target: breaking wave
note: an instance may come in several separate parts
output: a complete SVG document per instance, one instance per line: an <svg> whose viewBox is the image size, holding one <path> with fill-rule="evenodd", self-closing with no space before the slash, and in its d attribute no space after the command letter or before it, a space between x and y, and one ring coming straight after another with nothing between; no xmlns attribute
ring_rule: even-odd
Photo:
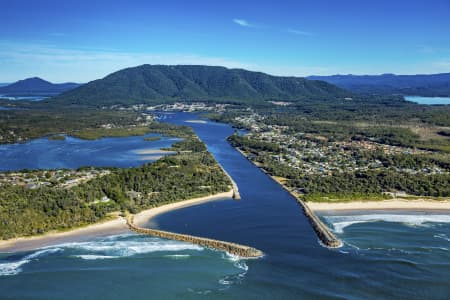
<svg viewBox="0 0 450 300"><path fill-rule="evenodd" d="M165 240L156 238L142 238L138 240L134 239L131 240L115 239L110 238L108 239L86 242L67 243L58 246L78 252L84 252L82 255L76 256L83 259L103 259L124 257L155 252L178 252L188 250L200 251L204 249L200 246L176 241Z"/></svg>
<svg viewBox="0 0 450 300"><path fill-rule="evenodd" d="M105 259L109 259L120 258L120 256L116 256L98 255L74 255L74 257L79 258L86 260L94 260Z"/></svg>
<svg viewBox="0 0 450 300"><path fill-rule="evenodd" d="M224 277L224 278L219 279L219 284L226 286L232 285L238 283L239 283L243 280L247 273L249 268L245 261L238 256L227 252L221 257L233 263L234 267L235 267L241 270L241 271L236 274L229 275Z"/></svg>
<svg viewBox="0 0 450 300"><path fill-rule="evenodd" d="M188 254L173 254L169 255L165 255L165 257L172 259L186 259L190 257L190 255Z"/></svg>
<svg viewBox="0 0 450 300"><path fill-rule="evenodd" d="M19 274L22 270L22 266L26 264L43 256L57 252L62 251L62 249L60 248L53 248L49 249L44 249L27 255L18 261L0 263L0 276L7 276Z"/></svg>
<svg viewBox="0 0 450 300"><path fill-rule="evenodd" d="M360 223L377 222L383 221L384 222L391 222L400 223L411 226L423 226L428 223L450 223L450 215L438 214L366 214L362 215L355 215L333 216L324 216L325 220L331 224L332 224L333 228L336 233L343 233L344 229L349 226Z"/></svg>

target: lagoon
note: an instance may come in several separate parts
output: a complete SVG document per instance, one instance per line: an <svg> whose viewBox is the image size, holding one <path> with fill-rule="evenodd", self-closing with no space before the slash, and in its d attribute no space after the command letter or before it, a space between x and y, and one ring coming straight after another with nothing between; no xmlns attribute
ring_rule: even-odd
<svg viewBox="0 0 450 300"><path fill-rule="evenodd" d="M429 212L351 212L323 213L321 217L345 243L340 249L329 249L321 246L300 208L287 192L228 144L225 138L235 131L230 125L212 122L191 122L200 118L187 113L161 114L161 121L191 126L217 159L234 179L239 187L242 200L224 199L161 214L146 226L246 244L262 250L266 254L262 259L244 260L223 253L194 245L132 234L106 237L89 241L80 241L29 252L0 254L0 298L27 299L267 299L447 299L450 294L450 217Z"/></svg>
<svg viewBox="0 0 450 300"><path fill-rule="evenodd" d="M143 136L136 136L121 138L103 138L95 140L84 140L68 136L63 140L53 140L46 138L35 139L24 143L8 144L0 145L0 171L10 171L26 169L53 169L60 168L75 169L83 166L106 167L131 167L140 165L144 163L153 161L161 157L161 153L145 151L148 150L156 150L169 147L174 143L181 139L163 137L159 140L155 141L145 141L144 138L161 135L150 134Z"/></svg>

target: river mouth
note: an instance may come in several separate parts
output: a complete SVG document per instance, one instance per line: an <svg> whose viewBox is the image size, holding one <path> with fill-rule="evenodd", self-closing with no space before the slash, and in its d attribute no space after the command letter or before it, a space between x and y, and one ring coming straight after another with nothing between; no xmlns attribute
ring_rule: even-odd
<svg viewBox="0 0 450 300"><path fill-rule="evenodd" d="M301 209L292 197L227 143L225 139L235 131L230 126L210 121L187 123L186 120L199 120L198 116L187 113L162 114L164 122L191 126L213 154L238 184L242 199L210 202L165 213L152 219L152 225L163 230L208 237L250 245L263 251L265 255L262 259L234 261L224 253L205 249L186 249L174 251L159 251L118 257L136 245L141 238L148 238L143 247L159 241L145 236L124 237L116 240L128 246L114 248L108 238L81 242L84 249L55 251L18 267L23 269L17 275L0 276L0 296L15 298L39 298L78 299L85 296L89 299L107 298L112 299L131 298L135 299L162 298L196 299L202 296L217 299L277 298L284 299L445 299L450 293L448 284L450 263L450 224L443 222L425 222L418 226L378 219L355 223L360 219L332 220L328 224L348 221L353 223L342 228L342 233L336 233L344 242L343 248L331 250L320 245ZM28 252L16 256L1 254L2 263L16 263L25 258ZM67 251L83 257L66 257ZM239 262L241 269L234 264Z"/></svg>

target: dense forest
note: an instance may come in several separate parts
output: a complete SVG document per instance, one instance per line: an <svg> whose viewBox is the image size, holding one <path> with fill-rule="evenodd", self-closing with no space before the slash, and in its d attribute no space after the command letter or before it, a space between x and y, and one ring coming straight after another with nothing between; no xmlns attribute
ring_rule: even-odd
<svg viewBox="0 0 450 300"><path fill-rule="evenodd" d="M12 143L45 136L63 133L81 136L82 138L85 132L87 138L91 138L93 133L88 131L93 128L100 130L102 125L109 124L113 124L118 127L130 126L134 126L139 115L135 112L106 110L56 109L50 109L46 110L40 109L15 109L11 110L0 110L0 143ZM102 135L96 135L97 138Z"/></svg>
<svg viewBox="0 0 450 300"><path fill-rule="evenodd" d="M316 201L330 198L342 200L361 199L383 199L387 197L382 193L400 191L411 195L437 197L450 197L450 177L449 173L435 174L428 174L421 170L435 166L450 172L450 159L448 155L436 153L425 155L414 155L404 154L388 155L380 151L373 151L355 150L356 161L365 160L379 161L381 164L379 168L373 170L349 172L344 171L327 174L306 174L279 162L274 156L283 152L276 144L251 139L233 134L229 139L230 144L248 153L251 160L260 164L271 175L287 178L286 185L291 188L303 194L303 199ZM420 172L413 172L402 171L402 169L420 170Z"/></svg>
<svg viewBox="0 0 450 300"><path fill-rule="evenodd" d="M191 65L178 65L174 66L162 65L144 65L135 67L124 69L111 74L102 79L95 80L77 88L45 101L49 104L54 104L96 106L119 104L127 105L144 103L153 104L158 104L176 101L208 101L238 103L256 103L266 100L290 100L295 101L311 99L316 100L324 100L348 97L351 93L322 81L317 81L296 77L281 77L239 69L229 69L222 67Z"/></svg>
<svg viewBox="0 0 450 300"><path fill-rule="evenodd" d="M106 218L109 213L117 211L130 211L134 213L144 209L190 198L212 194L229 190L231 184L203 143L196 138L190 128L180 127L183 136L191 135L178 143L174 144L173 150L177 150L179 154L162 158L154 163L127 169L111 169L111 174L87 182L71 188L40 187L36 189L29 189L23 186L3 185L0 190L0 238L5 239L16 237L43 233L53 230L61 230L93 223ZM175 130L174 125L168 125L169 129Z"/></svg>

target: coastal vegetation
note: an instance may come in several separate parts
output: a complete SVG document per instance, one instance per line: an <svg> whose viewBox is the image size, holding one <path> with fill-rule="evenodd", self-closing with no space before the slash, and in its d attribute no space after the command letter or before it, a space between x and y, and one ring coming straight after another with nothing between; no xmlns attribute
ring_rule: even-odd
<svg viewBox="0 0 450 300"><path fill-rule="evenodd" d="M161 137L157 136L151 136L153 137L148 137L144 138L144 141L156 141L161 140Z"/></svg>
<svg viewBox="0 0 450 300"><path fill-rule="evenodd" d="M118 211L128 211L135 213L141 210L172 202L213 194L230 190L231 183L220 167L209 152L205 151L206 147L194 134L192 130L180 126L180 131L191 135L173 146L179 154L161 158L156 162L138 167L125 169L109 169L109 173L71 187L43 186L31 188L22 185L2 184L0 191L0 238L4 239L45 233L52 230L61 230L89 224L108 218L109 214ZM175 125L170 125L171 130L175 129Z"/></svg>
<svg viewBox="0 0 450 300"><path fill-rule="evenodd" d="M126 111L100 110L73 109L69 110L65 109L60 110L58 109L49 108L45 109L22 109L0 110L0 143L13 143L46 136L57 135L63 133L70 135L77 135L89 138L96 138L107 135L106 129L101 126L113 125L117 128L135 126L141 122L136 120L140 117L138 113ZM118 133L117 129L112 129L109 134L113 135Z"/></svg>
<svg viewBox="0 0 450 300"><path fill-rule="evenodd" d="M47 135L50 140L62 140L66 134L82 139L92 140L107 137L116 137L137 136L144 135L151 132L161 134L167 136L174 136L183 138L192 136L192 133L188 127L178 126L157 122L144 113L127 110L99 109L57 109L53 107L41 108L43 107L36 107L29 103L22 103L28 109L22 109L0 110L0 144L21 142ZM156 137L150 137L151 140Z"/></svg>
<svg viewBox="0 0 450 300"><path fill-rule="evenodd" d="M77 131L74 131L71 135L78 138L88 140L93 140L105 137L120 137L135 136L139 136L144 135L151 132L150 126L125 126L127 127L111 128L88 128Z"/></svg>
<svg viewBox="0 0 450 300"><path fill-rule="evenodd" d="M111 169L109 174L67 186L57 182L32 188L5 182L0 189L0 238L34 234L88 224L104 219L111 213L125 210L133 212L165 203L228 190L231 183L190 127L158 123L146 110L157 110L165 105L172 105L174 110L204 109L210 119L226 122L249 131L246 136L234 135L229 138L230 143L241 150L254 162L272 175L283 178L283 184L307 201L342 201L368 199L387 199L401 193L407 196L450 197L450 165L450 106L425 106L405 101L402 96L353 94L324 82L292 77L278 77L256 72L218 67L194 66L154 66L146 65L119 71L108 76L39 103L0 100L0 104L12 109L0 110L0 143L13 143L44 136L54 140L69 135L85 139L139 135L151 133L183 138L169 149L178 153L140 167L125 169ZM181 99L186 100L182 105L173 103ZM197 100L204 100L203 105L193 104Z"/></svg>
<svg viewBox="0 0 450 300"><path fill-rule="evenodd" d="M281 116L274 114L250 114L234 115L231 120L235 125L249 129L250 133L246 136L232 135L229 139L230 143L245 153L247 157L272 175L283 178L283 184L300 195L306 201L331 201L376 200L388 199L399 192L405 195L433 197L450 197L450 156L447 152L447 147L450 143L449 139L430 139L413 132L409 127L393 126L378 127L365 124L352 127L346 123L326 120L320 121L308 121L286 113Z"/></svg>
<svg viewBox="0 0 450 300"><path fill-rule="evenodd" d="M64 135L52 135L48 137L48 140L53 140L55 141L60 140L64 140L66 139Z"/></svg>

